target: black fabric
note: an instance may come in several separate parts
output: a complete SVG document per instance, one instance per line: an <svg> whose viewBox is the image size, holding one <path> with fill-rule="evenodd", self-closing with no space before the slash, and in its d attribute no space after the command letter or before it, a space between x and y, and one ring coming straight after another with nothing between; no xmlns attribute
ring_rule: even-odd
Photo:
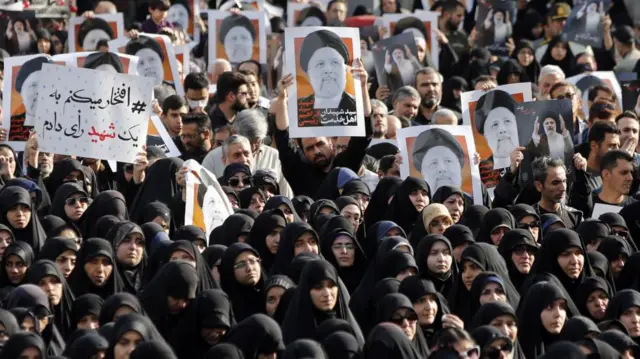
<svg viewBox="0 0 640 359"><path fill-rule="evenodd" d="M137 223L141 225L153 221L156 217L161 217L166 223L169 227L170 233L174 233L176 229L175 222L173 219L173 215L171 211L167 205L161 202L151 202L145 206L142 212L142 217L134 220Z"/></svg>
<svg viewBox="0 0 640 359"><path fill-rule="evenodd" d="M31 198L28 191L20 187L13 186L9 187L5 187L0 190L0 223L10 227L13 233L14 240L28 243L32 248L35 254L38 254L46 239L46 234L42 226L39 221L36 210L32 204ZM31 211L31 218L25 228L18 229L13 227L9 222L7 218L7 214L9 210L19 204L27 205Z"/></svg>
<svg viewBox="0 0 640 359"><path fill-rule="evenodd" d="M279 353L285 349L281 330L277 323L271 318L263 314L254 314L239 322L229 333L227 337L226 342L237 346L242 352L245 358L257 358L259 354L266 354Z"/></svg>
<svg viewBox="0 0 640 359"><path fill-rule="evenodd" d="M292 202L288 197L281 195L275 195L268 200L265 204L264 210L268 210L275 209L284 204L290 209L294 217L294 221L298 222L302 221L295 209L295 207Z"/></svg>
<svg viewBox="0 0 640 359"><path fill-rule="evenodd" d="M623 313L628 310L632 307L640 307L640 293L634 290L630 289L623 289L615 294L615 296L609 301L605 315L605 319L612 320L618 320ZM637 343L639 337L632 337Z"/></svg>
<svg viewBox="0 0 640 359"><path fill-rule="evenodd" d="M640 290L640 276L637 274L640 273L640 253L636 252L631 255L628 259L619 275L617 279L617 283L618 289L629 289Z"/></svg>
<svg viewBox="0 0 640 359"><path fill-rule="evenodd" d="M288 224L280 234L280 239L277 253L276 254L273 265L269 274L286 274L286 270L295 256L294 255L295 243L298 238L305 233L310 233L314 236L319 247L321 245L316 231L308 224L304 222L297 222L297 221Z"/></svg>
<svg viewBox="0 0 640 359"><path fill-rule="evenodd" d="M130 217L134 219L142 217L144 209L150 203L158 201L169 206L175 196L181 192L181 188L176 181L176 174L183 165L183 161L178 158L168 158L164 159L160 159L153 163L148 169L146 177L155 180L144 181L139 189L135 198L129 207L129 211Z"/></svg>
<svg viewBox="0 0 640 359"><path fill-rule="evenodd" d="M195 260L196 264L196 269L199 281L197 289L197 293L210 289L219 289L219 285L212 276L211 271L209 267L200 253L193 243L183 240L179 240L170 244L165 248L158 251L160 261L155 264L155 270L151 269L153 259L150 259L149 273L148 277L145 273L145 278L149 278L144 282L146 283L152 279L163 264L169 262L172 253L179 250L189 254L189 256Z"/></svg>
<svg viewBox="0 0 640 359"><path fill-rule="evenodd" d="M489 210L488 208L482 205L473 205L465 209L465 210L461 218L457 224L468 226L467 227L471 230L475 237L478 233L483 223L485 216Z"/></svg>
<svg viewBox="0 0 640 359"><path fill-rule="evenodd" d="M115 314L121 307L127 307L133 311L133 313L137 313L142 315L146 314L139 300L136 296L126 292L122 292L120 293L115 293L105 300L99 314L99 323L101 327L116 320Z"/></svg>
<svg viewBox="0 0 640 359"><path fill-rule="evenodd" d="M410 233L413 229L414 225L420 214L411 201L409 195L413 192L419 190L423 190L427 192L427 196L430 197L430 191L427 183L423 180L413 177L407 177L400 185L397 189L384 217L385 219L393 221L401 227L406 233Z"/></svg>
<svg viewBox="0 0 640 359"><path fill-rule="evenodd" d="M21 259L26 265L28 270L35 260L35 258L32 248L25 242L14 242L6 247L2 256L2 267L0 270L0 288L5 288L9 289L20 285L26 282L26 272L21 281L14 283L8 273L4 264L6 263L9 256L14 255Z"/></svg>
<svg viewBox="0 0 640 359"><path fill-rule="evenodd" d="M63 237L51 237L46 240L39 254L39 259L46 259L55 262L57 257L65 251L72 251L76 254L78 246L75 241L71 239Z"/></svg>
<svg viewBox="0 0 640 359"><path fill-rule="evenodd" d="M133 222L127 221L121 221L111 228L105 237L105 239L111 243L114 253L116 253L116 260L118 264L118 270L121 278L125 285L125 290L134 294L141 290L144 273L147 263L147 257L146 252L143 247L143 252L141 260L136 266L132 266L121 261L117 256L118 249L121 243L130 235L134 233L137 233L141 235L144 242L145 238L141 228Z"/></svg>
<svg viewBox="0 0 640 359"><path fill-rule="evenodd" d="M125 198L119 191L109 190L99 194L87 209L80 220L80 226L83 237L86 238L100 236L96 223L103 217L109 215L116 217L116 218L121 221L129 219Z"/></svg>
<svg viewBox="0 0 640 359"><path fill-rule="evenodd" d="M517 268L512 259L512 252L518 248L525 247L537 253L538 249L537 243L530 231L523 229L513 229L504 234L498 248L498 250L506 263L508 269L509 277L514 285L519 291L527 277L528 273L521 273ZM531 264L533 266L533 259Z"/></svg>
<svg viewBox="0 0 640 359"><path fill-rule="evenodd" d="M562 340L565 340L573 342L577 342L591 336L600 334L600 330L594 321L587 317L578 315L571 318L565 321L561 334Z"/></svg>
<svg viewBox="0 0 640 359"><path fill-rule="evenodd" d="M108 349L109 344L107 340L96 332L97 333L88 333L84 335L72 342L68 343L70 345L65 348L63 355L71 359L79 359L90 358Z"/></svg>
<svg viewBox="0 0 640 359"><path fill-rule="evenodd" d="M142 224L141 228L143 232L145 240L145 255L149 258L153 255L158 248L164 245L168 246L171 242L169 236L159 224L152 222Z"/></svg>
<svg viewBox="0 0 640 359"><path fill-rule="evenodd" d="M309 213L309 218L308 222L312 222L315 218L322 210L326 209L331 210L333 214L338 215L340 211L334 201L329 199L318 199L310 206Z"/></svg>
<svg viewBox="0 0 640 359"><path fill-rule="evenodd" d="M65 201L73 195L76 194L80 194L86 197L87 195L83 188L80 184L71 182L73 183L65 183L60 186L57 190L53 198L50 213L51 214L63 219L68 223L75 222L68 218L65 211Z"/></svg>
<svg viewBox="0 0 640 359"><path fill-rule="evenodd" d="M574 63L575 65L574 55L571 50L569 44L568 40L563 36L557 36L552 38L547 45L547 48L545 52L540 61L540 66L551 65L556 65L560 67L563 71L566 76L572 76L574 73ZM554 46L559 43L564 43L566 50L566 56L560 61L556 60L552 57L551 52Z"/></svg>
<svg viewBox="0 0 640 359"><path fill-rule="evenodd" d="M265 312L264 295L264 284L267 278L263 269L261 268L260 280L255 285L250 287L239 283L235 278L234 267L236 258L243 252L251 252L259 258L259 253L248 244L240 243L235 243L228 247L223 256L219 267L221 282L221 287L229 296L230 300L233 305L234 313L239 322L254 314Z"/></svg>
<svg viewBox="0 0 640 359"><path fill-rule="evenodd" d="M329 231L321 240L321 254L338 272L340 277L351 294L357 288L367 267L367 264L365 255L354 235L346 230L341 228L337 228ZM354 261L352 265L348 267L341 266L333 251L332 246L335 241L339 236L344 236L348 237L352 240L354 248Z"/></svg>
<svg viewBox="0 0 640 359"><path fill-rule="evenodd" d="M577 307L581 314L582 315L596 322L600 322L603 318L596 318L591 314L587 308L587 301L589 296L595 291L600 290L604 292L609 300L613 297L613 292L605 279L598 277L591 277L586 279L579 285L574 300ZM602 313L603 317L604 313Z"/></svg>
<svg viewBox="0 0 640 359"><path fill-rule="evenodd" d="M89 293L84 295L77 297L74 301L72 305L71 320L71 329L74 330L76 329L78 324L82 318L88 315L93 315L97 318L99 318L104 302L102 298L94 294Z"/></svg>
<svg viewBox="0 0 640 359"><path fill-rule="evenodd" d="M90 238L83 242L82 248L78 251L76 265L74 269L71 273L68 281L73 293L78 296L89 293L93 293L98 295L104 299L108 298L112 294L120 292L124 290L124 284L120 276L117 263L110 243L104 239L98 238ZM113 268L111 275L102 286L96 286L89 277L84 268L86 263L99 256L106 257L111 261Z"/></svg>
<svg viewBox="0 0 640 359"><path fill-rule="evenodd" d="M453 256L453 247L447 238L441 235L431 234L423 238L419 243L416 249L416 254L415 256L421 277L431 281L439 292L444 295L447 295L453 286L455 278L457 277L458 271L458 267L455 259ZM448 247L451 258L451 265L448 271L444 273L435 273L430 270L427 265L427 260L433 245L438 242L442 242Z"/></svg>
<svg viewBox="0 0 640 359"><path fill-rule="evenodd" d="M12 335L4 345L2 352L0 352L0 359L12 359L19 358L24 350L30 348L36 348L44 359L46 356L46 348L43 339L37 334L30 332L20 332Z"/></svg>
<svg viewBox="0 0 640 359"><path fill-rule="evenodd" d="M518 292L514 290L516 288L508 289L508 285L505 285L504 279L497 273L486 271L488 272L483 272L476 276L472 283L470 291L470 316L466 318L462 318L467 323L472 321L473 315L477 312L481 305L480 298L485 287L490 283L495 283L500 284L506 296L507 301L512 308L517 308L519 303L520 296Z"/></svg>
<svg viewBox="0 0 640 359"><path fill-rule="evenodd" d="M421 358L411 344L408 338L398 326L388 323L382 323L373 328L367 339L364 351L365 358L378 359L391 358L414 359Z"/></svg>
<svg viewBox="0 0 640 359"><path fill-rule="evenodd" d="M374 258L379 246L383 239L388 236L390 231L398 232L397 236L407 238L407 235L402 228L392 221L380 220L382 221L375 222L367 231L367 235L365 240L360 242L363 248L368 259L369 258Z"/></svg>
<svg viewBox="0 0 640 359"><path fill-rule="evenodd" d="M213 245L208 247L203 251L202 255L206 262L209 268L213 269L217 262L220 261L226 250L228 246L218 245Z"/></svg>
<svg viewBox="0 0 640 359"><path fill-rule="evenodd" d="M283 213L278 209L264 210L255 221L250 233L248 242L260 255L262 266L267 273L270 272L272 266L275 260L276 254L271 252L267 246L266 241L266 237L274 232L278 228L283 229L287 224Z"/></svg>
<svg viewBox="0 0 640 359"><path fill-rule="evenodd" d="M509 211L503 208L496 208L488 211L484 216L482 224L476 237L476 242L482 242L497 245L491 241L491 234L493 230L499 227L507 227L509 230L517 228L516 221Z"/></svg>
<svg viewBox="0 0 640 359"><path fill-rule="evenodd" d="M142 342L154 340L163 341L162 337L152 322L148 317L135 313L130 313L118 318L113 326L111 338L109 338L109 347L106 352L106 359L114 359L114 348L124 334L130 331L136 331L142 338Z"/></svg>
<svg viewBox="0 0 640 359"><path fill-rule="evenodd" d="M222 343L213 347L209 350L204 358L207 359L215 359L219 358L234 359L244 359L243 353L236 345L229 343Z"/></svg>
<svg viewBox="0 0 640 359"><path fill-rule="evenodd" d="M283 355L283 359L296 359L300 358L317 359L325 359L326 357L323 349L321 345L317 342L313 340L307 339L299 339L287 345L287 347Z"/></svg>
<svg viewBox="0 0 640 359"><path fill-rule="evenodd" d="M84 187L84 176L83 167L80 162L75 159L67 158L56 162L50 174L44 181L49 196L52 197L63 183L73 181L75 180L69 178L74 175L77 180L82 180L82 184Z"/></svg>
<svg viewBox="0 0 640 359"><path fill-rule="evenodd" d="M325 349L328 359L354 359L358 357L361 352L361 348L358 346L358 342L353 334L343 331L336 331L325 338L321 343Z"/></svg>
<svg viewBox="0 0 640 359"><path fill-rule="evenodd" d="M248 239L252 226L254 225L254 219L247 215L238 213L235 213L225 219L222 225L221 235L213 240L215 242L210 244L220 244L228 246L239 241L241 235Z"/></svg>
<svg viewBox="0 0 640 359"><path fill-rule="evenodd" d="M130 355L129 359L143 359L147 358L164 359L176 359L178 358L173 351L171 347L162 341L151 340L137 345L133 351Z"/></svg>
<svg viewBox="0 0 640 359"><path fill-rule="evenodd" d="M423 297L428 295L434 298L438 307L433 323L427 325L421 322L420 325L421 329L429 348L435 347L438 332L443 328L442 323L442 316L445 314L451 314L445 298L441 293L437 291L433 283L429 280L423 279L418 276L409 276L400 283L399 292L405 295L414 305L420 301Z"/></svg>
<svg viewBox="0 0 640 359"><path fill-rule="evenodd" d="M404 294L398 293L392 293L386 295L378 302L376 319L377 323L387 322L391 321L395 312L402 308L407 309L417 315L414 310L412 302ZM420 324L417 322L415 336L411 342L414 348L420 357L427 357L429 354L429 350L428 345L424 337Z"/></svg>

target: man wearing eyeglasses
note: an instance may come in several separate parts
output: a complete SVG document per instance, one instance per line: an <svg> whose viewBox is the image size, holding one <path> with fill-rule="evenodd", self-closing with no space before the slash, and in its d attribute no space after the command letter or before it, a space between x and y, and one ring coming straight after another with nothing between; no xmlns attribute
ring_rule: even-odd
<svg viewBox="0 0 640 359"><path fill-rule="evenodd" d="M184 160L194 159L200 164L212 147L211 140L212 135L211 130L211 122L205 113L195 112L184 116L183 121L183 127L180 135L181 141L186 151L183 152L180 158Z"/></svg>
<svg viewBox="0 0 640 359"><path fill-rule="evenodd" d="M587 122L584 119L580 118L579 111L582 106L582 102L580 97L578 94L578 90L575 85L568 82L563 81L555 84L550 89L549 93L552 100L558 100L567 99L571 100L573 116L573 128L571 132L574 144L578 145L578 144L582 143L582 133L588 130Z"/></svg>

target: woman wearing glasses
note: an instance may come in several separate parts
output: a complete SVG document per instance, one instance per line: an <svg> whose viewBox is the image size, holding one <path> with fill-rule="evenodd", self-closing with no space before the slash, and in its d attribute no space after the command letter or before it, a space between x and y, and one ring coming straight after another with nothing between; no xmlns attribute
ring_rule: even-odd
<svg viewBox="0 0 640 359"><path fill-rule="evenodd" d="M421 358L426 358L429 353L428 346L418 322L419 318L410 300L404 294L398 293L392 293L384 296L378 303L377 308L376 319L378 323L386 322L390 322L401 328L404 333L411 342L411 344Z"/></svg>
<svg viewBox="0 0 640 359"><path fill-rule="evenodd" d="M266 276L262 269L260 257L257 251L249 245L244 243L234 243L227 248L222 258L220 266L220 280L221 288L227 293L232 304L234 313L237 321L241 321L246 318L254 314L265 312L264 297L264 284Z"/></svg>
<svg viewBox="0 0 640 359"><path fill-rule="evenodd" d="M538 250L537 244L531 232L524 229L514 229L505 234L498 248L498 250L506 263L511 281L517 289L521 288L534 264Z"/></svg>
<svg viewBox="0 0 640 359"><path fill-rule="evenodd" d="M349 293L353 293L359 284L362 277L367 267L366 258L363 251L358 244L353 234L343 228L337 228L327 233L321 242L321 252L324 258L336 268Z"/></svg>
<svg viewBox="0 0 640 359"><path fill-rule="evenodd" d="M232 163L227 166L224 171L222 184L231 187L235 192L239 193L244 189L251 186L252 179L251 174L251 170L247 165L238 163Z"/></svg>
<svg viewBox="0 0 640 359"><path fill-rule="evenodd" d="M68 223L72 223L79 224L80 219L87 209L89 205L89 199L86 192L77 183L65 183L58 188L53 199L50 214L60 217Z"/></svg>

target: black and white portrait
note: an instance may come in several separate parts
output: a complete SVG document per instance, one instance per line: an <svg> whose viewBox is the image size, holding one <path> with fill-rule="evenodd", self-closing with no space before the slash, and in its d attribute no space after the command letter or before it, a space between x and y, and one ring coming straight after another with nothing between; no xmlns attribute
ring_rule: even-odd
<svg viewBox="0 0 640 359"><path fill-rule="evenodd" d="M598 48L602 47L603 37L603 18L611 3L611 0L575 0L571 13L564 28L564 33L566 33L568 40L587 46Z"/></svg>
<svg viewBox="0 0 640 359"><path fill-rule="evenodd" d="M416 46L413 34L406 34L397 35L377 42L373 47L372 51L374 56L377 76L379 84L386 86L392 91L406 85L414 85L415 79L415 72L421 68L421 66L416 55Z"/></svg>
<svg viewBox="0 0 640 359"><path fill-rule="evenodd" d="M107 21L103 19L95 17L96 18L86 19L80 26L77 36L77 43L81 46L84 51L92 51L96 50L97 44L100 40L111 40L115 38L113 30Z"/></svg>
<svg viewBox="0 0 640 359"><path fill-rule="evenodd" d="M256 31L250 19L240 14L233 14L228 16L223 20L219 29L219 35L218 39L223 46L228 60L233 64L238 64L244 61L252 59L253 53L253 48L256 37Z"/></svg>
<svg viewBox="0 0 640 359"><path fill-rule="evenodd" d="M305 108L310 105L312 109L339 109L356 113L356 102L354 97L346 92L347 67L350 61L347 47L339 36L328 30L318 30L307 35L304 39L300 48L300 66L306 75L313 90L312 95L299 99L299 107Z"/></svg>
<svg viewBox="0 0 640 359"><path fill-rule="evenodd" d="M483 23L483 25L487 35L491 35L491 37L487 39L487 44L504 44L512 34L512 27L509 12L498 8L490 9Z"/></svg>
<svg viewBox="0 0 640 359"><path fill-rule="evenodd" d="M582 6L577 6L576 20L580 26L577 28L581 31L595 34L600 30L602 18L604 14L604 0L586 0Z"/></svg>
<svg viewBox="0 0 640 359"><path fill-rule="evenodd" d="M494 169L507 168L510 164L510 154L519 145L518 128L515 114L514 114L516 103L509 93L501 90L494 90L483 95L477 102L475 112L475 126L478 132L484 136L492 152L492 160Z"/></svg>
<svg viewBox="0 0 640 359"><path fill-rule="evenodd" d="M444 129L434 128L421 133L417 137L413 146L412 159L413 157L413 165L422 175L433 193L439 188L446 185L461 187L463 175L462 172L464 165L464 151L454 136Z"/></svg>
<svg viewBox="0 0 640 359"><path fill-rule="evenodd" d="M515 2L511 1L495 0L491 0L478 3L476 24L477 34L476 46L488 47L492 54L500 56L508 56L509 52L506 44L513 34L513 24L516 15Z"/></svg>
<svg viewBox="0 0 640 359"><path fill-rule="evenodd" d="M52 63L51 59L47 56L39 56L25 62L20 68L16 75L15 86L15 90L21 95L25 110L25 114L27 118L35 118L35 112L37 108L38 94L38 85L41 74L42 65L46 63Z"/></svg>
<svg viewBox="0 0 640 359"><path fill-rule="evenodd" d="M0 17L0 25L5 26L4 35L4 44L3 48L7 50L12 56L30 54L37 52L36 44L35 23L34 19L27 17L27 12L23 13L17 12L3 11Z"/></svg>
<svg viewBox="0 0 640 359"><path fill-rule="evenodd" d="M397 22L393 30L393 35L396 36L402 34L409 34L413 35L416 51L412 53L416 54L416 61L421 64L426 58L433 57L429 53L428 39L430 35L422 19L411 16L412 17L405 17ZM432 62L434 58L432 58L426 63ZM432 46L434 46L433 41L432 42Z"/></svg>
<svg viewBox="0 0 640 359"><path fill-rule="evenodd" d="M534 126L534 130L531 137L532 148L530 148L536 157L544 155L565 160L571 157L567 158L567 152L571 153L573 149L572 140L570 136L570 132L565 128L565 120L562 115L551 109L542 112L536 119Z"/></svg>
<svg viewBox="0 0 640 359"><path fill-rule="evenodd" d="M177 25L181 30L187 31L189 26L189 21L191 12L187 3L183 1L172 1L171 5L168 11L167 20L175 26Z"/></svg>
<svg viewBox="0 0 640 359"><path fill-rule="evenodd" d="M152 38L141 36L136 39L131 40L126 46L125 50L126 54L137 56L138 60L137 70L139 76L154 78L155 80L154 84L157 86L163 83L164 77L164 69L163 65L164 59L164 54L160 45Z"/></svg>
<svg viewBox="0 0 640 359"><path fill-rule="evenodd" d="M124 67L121 60L116 54L109 52L96 52L87 56L84 63L83 67L92 69L114 73L124 73Z"/></svg>

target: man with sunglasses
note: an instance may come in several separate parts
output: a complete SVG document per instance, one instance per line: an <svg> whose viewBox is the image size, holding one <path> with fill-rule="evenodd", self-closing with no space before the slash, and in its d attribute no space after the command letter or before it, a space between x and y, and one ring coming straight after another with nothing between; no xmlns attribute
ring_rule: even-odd
<svg viewBox="0 0 640 359"><path fill-rule="evenodd" d="M571 132L574 144L578 145L578 144L582 143L582 133L588 130L587 122L584 119L580 118L580 110L582 106L582 101L577 88L574 84L565 81L561 81L553 85L550 90L549 93L552 100L558 100L569 99L572 105L573 121L573 128Z"/></svg>

